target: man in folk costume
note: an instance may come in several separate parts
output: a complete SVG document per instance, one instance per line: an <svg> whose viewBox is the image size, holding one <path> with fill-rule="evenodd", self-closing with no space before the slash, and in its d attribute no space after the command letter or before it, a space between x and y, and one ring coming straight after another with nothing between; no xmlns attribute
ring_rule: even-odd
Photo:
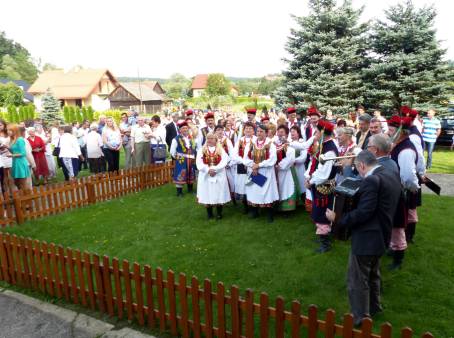
<svg viewBox="0 0 454 338"><path fill-rule="evenodd" d="M424 143L423 138L416 125L415 124L415 120L419 114L417 110L404 106L401 110L402 115L411 118L412 123L409 129L409 138L415 147L418 155L418 159L416 169L420 185L423 181L426 173L426 167L424 153ZM408 243L413 243L413 239L415 232L416 223L408 223L406 229L406 239ZM418 188L417 203L418 207L422 205L422 195L421 188Z"/></svg>
<svg viewBox="0 0 454 338"><path fill-rule="evenodd" d="M405 227L413 223L415 229L418 218L416 209L418 200L419 181L417 175L418 152L409 137L410 129L412 122L410 117L400 117L395 115L388 121L389 135L394 141L394 145L391 151L391 157L396 163L398 167L401 181L405 194L405 200L400 207L400 213L404 217L396 217L395 223L392 231L390 247L393 257L393 263L388 267L392 270L399 269L402 264L407 246L405 231Z"/></svg>
<svg viewBox="0 0 454 338"><path fill-rule="evenodd" d="M214 113L210 112L208 112L204 117L206 125L205 127L201 128L198 136L197 141L198 149L199 149L205 144L208 133L214 133L215 125L215 118Z"/></svg>
<svg viewBox="0 0 454 338"><path fill-rule="evenodd" d="M308 150L313 143L314 137L311 137L308 141L304 141L301 133L301 129L297 126L290 127L290 145L295 151L295 169L298 179L299 186L299 190L301 194L301 201L304 203L306 199L305 195L306 191L305 182L305 172L306 170L305 163L308 156Z"/></svg>
<svg viewBox="0 0 454 338"><path fill-rule="evenodd" d="M247 121L243 123L239 126L238 131L239 132L238 137L242 137L244 134L244 132L245 124L248 123L253 126L254 134L256 133L257 128L257 124L256 115L257 109L255 108L248 108L246 109L247 117Z"/></svg>
<svg viewBox="0 0 454 338"><path fill-rule="evenodd" d="M325 214L327 209L333 209L336 168L333 161L320 162L320 156L322 155L327 159L338 156L338 149L332 138L334 128L334 124L324 120L320 120L317 125L317 129L315 132L315 139L319 144L319 150L312 158L310 166L306 171L306 188L311 190L312 198L312 210L311 215L312 219L316 225L316 235L318 235L320 240L320 247L316 252L323 253L331 249L331 242L330 238L331 226L331 222L327 219Z"/></svg>
<svg viewBox="0 0 454 338"><path fill-rule="evenodd" d="M294 164L295 164L295 149L289 146L288 138L289 130L287 126L282 125L277 128L278 141L275 143L277 155L276 168L278 183L280 205L279 210L282 211L294 211L299 203L301 195L298 178Z"/></svg>
<svg viewBox="0 0 454 338"><path fill-rule="evenodd" d="M254 127L251 123L247 122L244 125L244 135L238 139L234 147L234 150L232 158L234 163L236 167L234 174L234 183L235 199L243 201L244 209L244 213L247 214L248 212L248 207L246 195L246 185L248 178L247 172L246 168L243 163L243 159L245 152L246 147L252 142L255 142Z"/></svg>
<svg viewBox="0 0 454 338"><path fill-rule="evenodd" d="M318 111L316 107L312 106L308 108L307 112L308 120L305 126L304 127L303 137L306 142L310 137L312 137L313 136L317 128L318 121L319 121L322 116L320 112Z"/></svg>
<svg viewBox="0 0 454 338"><path fill-rule="evenodd" d="M287 119L287 126L290 131L290 129L291 127L296 126L300 126L299 122L297 119L296 107L290 107L286 109Z"/></svg>
<svg viewBox="0 0 454 338"><path fill-rule="evenodd" d="M251 209L251 218L258 218L258 208L264 208L268 210L268 221L273 222L274 218L273 203L279 200L279 194L276 181L275 166L277 158L275 145L267 137L267 126L259 125L257 129L257 137L254 142L249 143L246 147L243 159L243 164L247 167L249 171L252 171L251 175L255 175L260 174L266 177L266 180L262 186L252 182L246 185L246 194L248 203Z"/></svg>
<svg viewBox="0 0 454 338"><path fill-rule="evenodd" d="M194 113L192 109L189 109L185 111L185 121L188 123L189 131L190 136L194 139L197 139L198 135L198 130L197 126L194 122Z"/></svg>
<svg viewBox="0 0 454 338"><path fill-rule="evenodd" d="M213 219L213 207L216 206L216 219L222 219L223 205L227 203L231 200L229 186L227 179L226 167L230 160L229 157L219 142L215 134L209 133L206 137L206 143L197 154L196 162L198 171L197 197L198 203L206 206L208 219Z"/></svg>
<svg viewBox="0 0 454 338"><path fill-rule="evenodd" d="M234 197L234 190L235 186L234 181L235 176L236 168L235 162L233 158L234 156L234 148L232 143L230 139L225 135L224 130L224 126L218 124L215 128L215 134L217 138L218 142L222 147L229 158L226 168L229 190L233 199Z"/></svg>
<svg viewBox="0 0 454 338"><path fill-rule="evenodd" d="M265 115L263 116L262 116L260 121L261 121L262 124L268 127L269 126L271 122L270 121L270 117Z"/></svg>
<svg viewBox="0 0 454 338"><path fill-rule="evenodd" d="M189 133L189 128L187 122L181 121L178 125L179 129L179 133L172 141L170 151L171 156L175 159L175 165L173 177L173 180L176 186L177 192L177 196L182 197L183 195L183 186L187 184L189 194L193 192L193 185L195 178L195 167L196 143Z"/></svg>

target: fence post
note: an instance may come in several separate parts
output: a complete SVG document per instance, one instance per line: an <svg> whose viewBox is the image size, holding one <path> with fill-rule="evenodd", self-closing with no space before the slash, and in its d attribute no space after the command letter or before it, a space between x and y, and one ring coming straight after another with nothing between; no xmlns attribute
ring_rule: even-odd
<svg viewBox="0 0 454 338"><path fill-rule="evenodd" d="M88 203L89 204L95 204L96 202L96 196L93 182L89 181L91 182L86 182L87 195Z"/></svg>
<svg viewBox="0 0 454 338"><path fill-rule="evenodd" d="M21 197L20 196L17 192L13 192L13 202L15 210L16 220L17 224L21 224L24 223L24 217L22 209Z"/></svg>

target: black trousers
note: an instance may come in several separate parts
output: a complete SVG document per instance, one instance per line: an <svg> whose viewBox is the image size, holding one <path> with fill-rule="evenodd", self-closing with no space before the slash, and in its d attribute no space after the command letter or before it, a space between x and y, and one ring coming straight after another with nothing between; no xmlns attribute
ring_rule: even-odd
<svg viewBox="0 0 454 338"><path fill-rule="evenodd" d="M348 293L351 311L354 317L354 322L359 321L366 317L381 310L380 299L380 288L381 284L380 269L380 256L361 256L350 253L348 265L347 282Z"/></svg>
<svg viewBox="0 0 454 338"><path fill-rule="evenodd" d="M118 171L119 169L119 158L120 152L115 150L107 149L105 149L104 152L108 166L108 171L111 172Z"/></svg>

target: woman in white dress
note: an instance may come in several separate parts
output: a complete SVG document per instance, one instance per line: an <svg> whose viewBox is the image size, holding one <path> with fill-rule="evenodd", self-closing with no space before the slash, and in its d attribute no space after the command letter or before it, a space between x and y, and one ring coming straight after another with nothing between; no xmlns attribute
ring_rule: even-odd
<svg viewBox="0 0 454 338"><path fill-rule="evenodd" d="M196 163L198 171L197 196L198 203L206 206L208 219L213 219L213 206L216 206L216 219L222 219L222 213L223 205L227 203L231 200L226 171L226 167L230 159L218 141L215 134L209 133L206 137L206 142L200 151L197 152Z"/></svg>
<svg viewBox="0 0 454 338"><path fill-rule="evenodd" d="M246 185L246 194L248 203L251 209L251 218L258 218L258 208L266 208L268 211L268 221L273 223L274 217L273 206L274 202L279 201L279 194L278 190L275 170L275 166L277 159L276 148L273 142L267 136L267 127L263 125L259 125L257 129L257 137L255 141L248 144L244 152L243 163L248 169L252 176L262 175L266 178L262 185L251 182Z"/></svg>
<svg viewBox="0 0 454 338"><path fill-rule="evenodd" d="M304 201L303 195L306 194L305 181L305 170L306 172L305 164L308 154L308 150L312 144L314 137L311 137L306 141L303 139L300 127L296 126L292 126L290 129L290 145L295 151L295 167L299 183L300 191L302 195L302 201ZM310 190L308 193L310 194Z"/></svg>
<svg viewBox="0 0 454 338"><path fill-rule="evenodd" d="M244 135L238 139L235 144L233 153L232 160L236 167L234 174L234 183L235 199L243 201L244 209L244 213L247 214L248 212L248 207L246 195L246 183L248 178L246 168L243 163L243 158L245 149L247 145L255 140L254 129L254 125L248 122L246 122L243 127Z"/></svg>
<svg viewBox="0 0 454 338"><path fill-rule="evenodd" d="M215 133L218 141L221 145L224 150L229 157L229 161L226 168L226 172L229 185L230 195L234 200L234 189L235 187L234 180L236 169L235 161L233 159L234 152L234 148L232 143L230 139L225 135L224 130L224 125L217 125L215 128Z"/></svg>

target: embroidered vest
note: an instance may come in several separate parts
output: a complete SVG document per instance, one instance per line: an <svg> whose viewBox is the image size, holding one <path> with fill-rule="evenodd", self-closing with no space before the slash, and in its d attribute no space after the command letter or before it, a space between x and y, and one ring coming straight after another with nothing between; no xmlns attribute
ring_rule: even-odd
<svg viewBox="0 0 454 338"><path fill-rule="evenodd" d="M317 167L319 157L321 154L325 154L331 151L335 153L335 156L338 156L338 149L336 145L332 139L329 140L325 142L324 142L322 147L322 151L320 154L320 151L315 154L312 159L311 167L309 173L312 175L315 171ZM334 179L336 175L337 171L335 166L333 165L331 169L330 176L329 174L328 180Z"/></svg>
<svg viewBox="0 0 454 338"><path fill-rule="evenodd" d="M257 145L255 141L253 144L252 142L250 149L249 148L248 158L252 160L257 164L264 161L269 159L269 155L270 143L267 144L260 148Z"/></svg>
<svg viewBox="0 0 454 338"><path fill-rule="evenodd" d="M210 167L218 165L221 161L221 155L216 152L212 153L206 148L203 153L203 163L208 165Z"/></svg>
<svg viewBox="0 0 454 338"><path fill-rule="evenodd" d="M176 136L177 146L176 152L178 153L185 154L195 154L196 146L195 148L195 143L193 142L191 137L189 137L190 143L190 147L188 148L184 140L184 138L181 134Z"/></svg>

